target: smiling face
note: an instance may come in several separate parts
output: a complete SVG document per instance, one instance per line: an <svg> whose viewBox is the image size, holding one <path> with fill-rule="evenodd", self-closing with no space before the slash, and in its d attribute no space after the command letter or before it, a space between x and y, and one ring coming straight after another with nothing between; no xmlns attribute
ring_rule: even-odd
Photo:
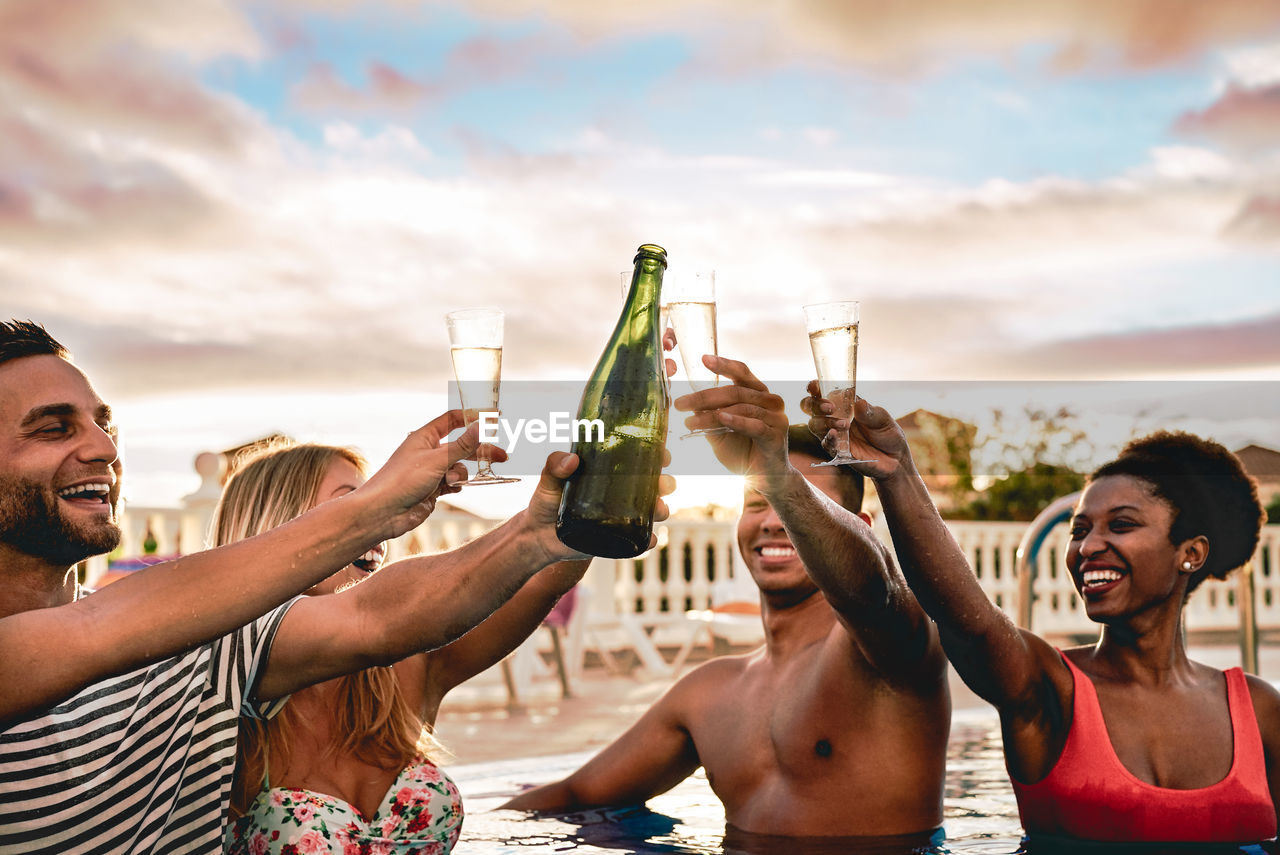
<svg viewBox="0 0 1280 855"><path fill-rule="evenodd" d="M744 505L737 529L739 550L757 586L765 593L797 592L805 594L819 590L806 571L788 536L782 521L763 495L748 485L744 495ZM834 467L813 468L811 464L818 462L818 458L792 451L790 460L810 483L838 504L843 504L839 474Z"/></svg>
<svg viewBox="0 0 1280 855"><path fill-rule="evenodd" d="M364 472L347 458L334 455L317 488L314 506L350 493L366 482ZM329 594L361 581L380 567L385 557L385 545L380 544L354 562L311 588L306 593L312 595Z"/></svg>
<svg viewBox="0 0 1280 855"><path fill-rule="evenodd" d="M1071 523L1071 538L1065 558L1074 583L1083 598L1088 616L1098 622L1134 614L1171 601L1180 608L1189 574L1181 563L1189 560L1195 568L1204 560L1196 540L1180 545L1171 543L1169 535L1174 513L1170 503L1158 497L1146 482L1128 475L1112 475L1096 479L1085 488Z"/></svg>
<svg viewBox="0 0 1280 855"><path fill-rule="evenodd" d="M0 544L21 555L29 556L59 567L67 567L90 556L111 551L122 537L117 516L121 469L110 411L76 367L56 355L22 357L0 364Z"/></svg>

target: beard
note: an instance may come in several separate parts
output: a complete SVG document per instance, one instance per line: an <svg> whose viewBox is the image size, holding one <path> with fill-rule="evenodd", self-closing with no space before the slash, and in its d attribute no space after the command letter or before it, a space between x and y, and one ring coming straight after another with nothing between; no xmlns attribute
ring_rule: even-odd
<svg viewBox="0 0 1280 855"><path fill-rule="evenodd" d="M122 535L113 506L111 516L95 522L77 522L64 517L57 498L34 482L16 477L0 476L0 542L29 555L53 564L71 566L91 556L109 552L119 545Z"/></svg>

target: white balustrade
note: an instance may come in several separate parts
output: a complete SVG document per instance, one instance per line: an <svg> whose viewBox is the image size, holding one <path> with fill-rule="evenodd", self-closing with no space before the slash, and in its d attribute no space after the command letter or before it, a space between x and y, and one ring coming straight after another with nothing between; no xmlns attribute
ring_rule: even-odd
<svg viewBox="0 0 1280 855"><path fill-rule="evenodd" d="M686 631L681 625L687 610L704 610L713 605L713 591L728 586L750 597L753 590L736 547L736 524L733 520L673 519L656 527L660 546L637 558L622 560L595 559L586 574L587 612L602 620L624 615L633 618L661 644L678 643ZM988 596L1013 619L1017 614L1016 549L1027 525L1023 523L950 521L948 525ZM1032 624L1036 632L1056 638L1095 635L1098 627L1087 619L1062 559L1067 537L1065 522L1049 532L1036 558ZM128 557L141 555L148 528L154 537L156 554L168 555L202 546L212 507L207 483L180 508L126 506L122 512L123 543L119 554ZM391 561L413 553L436 553L453 549L499 524L442 504L423 525L388 544ZM1265 526L1253 564L1257 619L1260 630L1280 630L1280 525ZM1191 598L1186 612L1188 630L1231 632L1239 626L1236 574L1226 581L1207 581ZM107 570L107 560L100 555L86 563L86 582L92 587ZM880 519L873 530L893 549ZM201 474L208 480L217 475L207 464Z"/></svg>

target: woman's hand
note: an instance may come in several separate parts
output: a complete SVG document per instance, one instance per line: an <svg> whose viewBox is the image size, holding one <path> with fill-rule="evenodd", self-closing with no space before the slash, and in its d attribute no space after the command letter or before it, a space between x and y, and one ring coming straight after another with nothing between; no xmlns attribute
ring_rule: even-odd
<svg viewBox="0 0 1280 855"><path fill-rule="evenodd" d="M906 439L901 428L885 409L871 404L864 398L858 397L855 402L852 421L833 417L833 404L821 396L818 380L811 380L807 388L809 395L801 401L802 411L809 415L808 428L813 435L821 440L825 449L834 455L836 433L840 431L848 431L851 455L864 462L848 464L857 471L878 481L883 481L914 465Z"/></svg>

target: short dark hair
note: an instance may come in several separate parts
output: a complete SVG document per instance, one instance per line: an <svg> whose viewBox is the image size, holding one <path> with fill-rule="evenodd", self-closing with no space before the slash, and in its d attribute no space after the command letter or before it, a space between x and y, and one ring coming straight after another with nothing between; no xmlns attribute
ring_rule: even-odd
<svg viewBox="0 0 1280 855"><path fill-rule="evenodd" d="M1258 544L1261 526L1267 518L1258 497L1256 482L1245 470L1239 459L1219 443L1185 432L1159 431L1126 444L1116 459L1098 468L1090 477L1091 481L1110 475L1127 475L1148 483L1155 495L1170 504L1174 514L1169 533L1170 543L1177 544L1202 534L1209 542L1208 558L1189 580L1188 594L1208 577L1224 579L1234 570L1250 560Z"/></svg>
<svg viewBox="0 0 1280 855"><path fill-rule="evenodd" d="M53 355L65 359L70 359L70 352L46 331L44 327L29 320L21 321L15 319L8 322L0 321L0 364L19 358L40 355Z"/></svg>
<svg viewBox="0 0 1280 855"><path fill-rule="evenodd" d="M862 475L848 466L836 466L837 482L840 486L841 502L842 506L855 513L861 510L864 497L864 479ZM788 454L800 453L821 460L828 460L832 456L823 446L820 440L811 433L805 424L793 424L788 427Z"/></svg>

